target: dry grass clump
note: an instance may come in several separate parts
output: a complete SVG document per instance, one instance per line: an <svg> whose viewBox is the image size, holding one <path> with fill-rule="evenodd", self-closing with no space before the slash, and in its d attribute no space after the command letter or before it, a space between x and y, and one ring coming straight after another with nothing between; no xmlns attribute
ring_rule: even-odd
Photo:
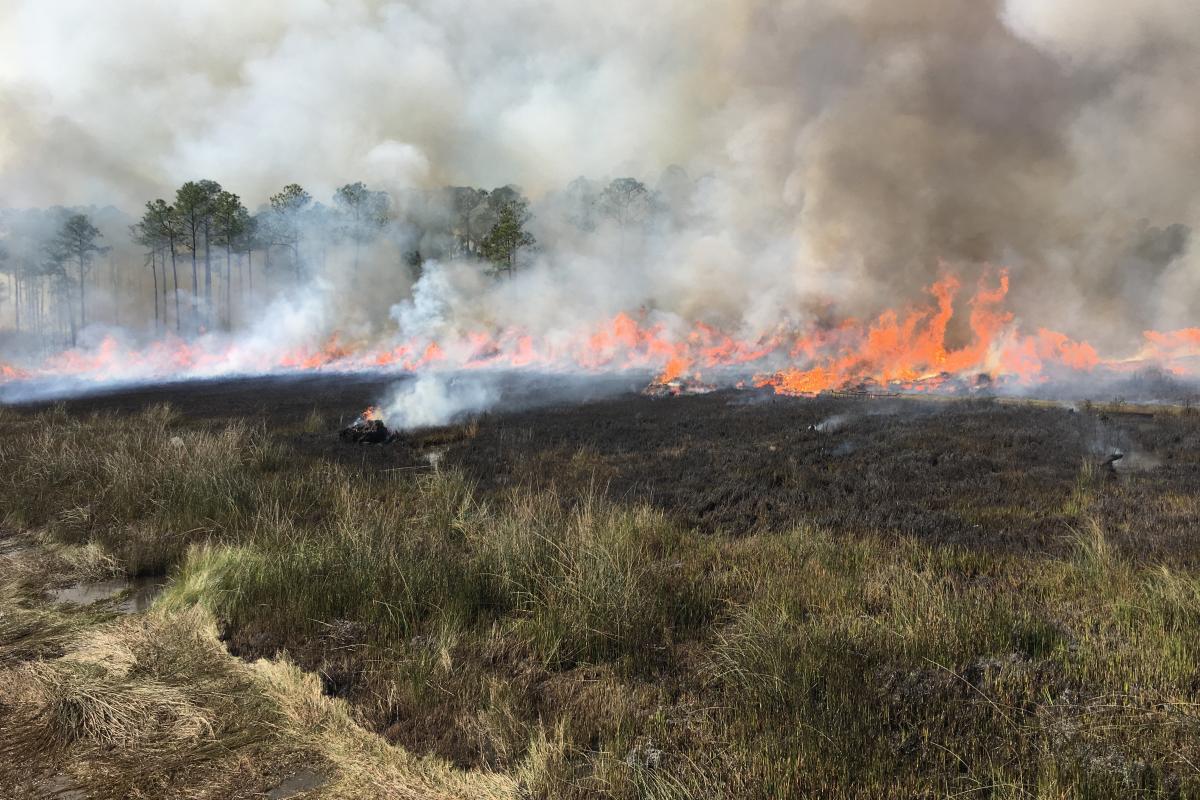
<svg viewBox="0 0 1200 800"><path fill-rule="evenodd" d="M143 796L207 796L188 787L223 783L223 773L245 771L238 762L255 754L282 766L291 752L276 731L282 719L218 643L211 619L196 610L172 618L142 617L77 627L58 655L13 664L0 675L0 750L0 785L24 786L31 791L46 779L50 770L60 766L74 783L96 797ZM257 778L269 781L269 770Z"/></svg>
<svg viewBox="0 0 1200 800"><path fill-rule="evenodd" d="M496 590L514 621L514 634L525 640L546 666L561 668L580 663L603 663L625 659L642 666L662 661L674 633L687 635L714 615L717 602L684 566L697 545L657 512L645 508L621 509L591 493L569 508L556 497L518 493L508 506L469 533L478 572L496 580Z"/></svg>
<svg viewBox="0 0 1200 800"><path fill-rule="evenodd" d="M284 661L245 663L230 657L219 644L212 618L198 608L176 614L159 614L80 629L61 656L18 663L0 672L0 791L6 796L35 796L75 788L97 798L139 797L238 798L259 797L301 769L321 775L311 796L346 798L409 797L514 798L515 782L501 776L461 772L434 758L414 756L388 746L353 722L344 703L322 696L319 681Z"/></svg>
<svg viewBox="0 0 1200 800"><path fill-rule="evenodd" d="M211 713L194 705L178 687L151 680L128 682L128 671L116 665L64 658L54 662L24 663L7 676L14 686L13 691L22 704L35 708L47 725L47 740L67 746L81 742L91 746L147 749L161 746L167 742L191 742L212 731ZM111 657L120 658L127 653L113 652Z"/></svg>
<svg viewBox="0 0 1200 800"><path fill-rule="evenodd" d="M30 607L26 600L11 586L0 586L0 669L28 661L54 657L61 655L67 643L72 640L77 629L88 622L89 618L65 614L39 606Z"/></svg>
<svg viewBox="0 0 1200 800"><path fill-rule="evenodd" d="M301 430L306 433L313 434L323 433L328 431L328 422L325 416L317 407L313 407L305 417L301 424Z"/></svg>

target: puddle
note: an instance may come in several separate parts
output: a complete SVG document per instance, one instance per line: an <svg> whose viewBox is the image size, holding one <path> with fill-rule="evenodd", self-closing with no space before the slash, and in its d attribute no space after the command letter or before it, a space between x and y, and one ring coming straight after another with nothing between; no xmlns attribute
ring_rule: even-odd
<svg viewBox="0 0 1200 800"><path fill-rule="evenodd" d="M161 578L116 578L97 582L79 583L52 590L48 594L52 601L58 603L68 603L84 606L103 601L125 594L113 607L117 612L127 614L145 612L165 587L165 581Z"/></svg>
<svg viewBox="0 0 1200 800"><path fill-rule="evenodd" d="M319 773L308 769L302 769L282 782L276 787L265 794L269 800L285 800L320 787L326 783L326 777Z"/></svg>

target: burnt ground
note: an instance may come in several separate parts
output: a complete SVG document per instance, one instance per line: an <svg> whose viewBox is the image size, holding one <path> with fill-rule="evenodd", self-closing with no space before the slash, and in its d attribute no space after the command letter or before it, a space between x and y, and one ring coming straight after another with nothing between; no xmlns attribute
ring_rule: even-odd
<svg viewBox="0 0 1200 800"><path fill-rule="evenodd" d="M1098 468L1088 491L1090 509L1117 546L1135 556L1184 563L1200 563L1200 544L1195 542L1200 492L1200 415L1173 409L1120 413L1094 408L963 400L834 397L782 398L756 391L722 391L696 396L654 399L632 392L644 375L563 384L556 378L511 379L497 410L466 424L412 431L385 445L351 445L337 439L336 429L379 398L396 377L327 375L195 382L131 388L64 401L69 412L135 412L153 403L170 402L186 424L213 425L238 417L261 423L300 457L335 460L364 469L392 469L405 476L430 468L430 460L461 468L486 491L500 494L513 487L556 489L567 502L590 487L624 501L648 503L700 531L733 535L811 524L850 534L904 535L926 541L992 549L1053 552L1067 547L1081 524L1077 490L1085 463ZM1115 450L1126 454L1112 470L1101 465ZM32 411L47 403L17 406ZM314 409L322 422L313 430Z"/></svg>

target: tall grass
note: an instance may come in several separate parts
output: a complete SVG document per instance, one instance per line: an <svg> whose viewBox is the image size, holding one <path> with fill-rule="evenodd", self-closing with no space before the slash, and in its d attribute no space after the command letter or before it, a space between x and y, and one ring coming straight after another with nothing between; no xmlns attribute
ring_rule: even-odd
<svg viewBox="0 0 1200 800"><path fill-rule="evenodd" d="M714 615L717 601L682 566L691 544L656 511L616 508L593 497L571 508L553 496L520 493L497 507L478 502L460 474L441 472L423 475L381 494L381 486L347 480L339 486L322 521L304 528L276 509L267 509L253 519L253 534L238 544L201 543L189 552L164 603L177 609L200 603L236 625L255 623L276 630L316 634L335 620L353 620L374 642L398 642L447 626L478 630L502 620L514 636L545 665L555 667L626 659L642 666L662 657L673 631L690 631Z"/></svg>
<svg viewBox="0 0 1200 800"><path fill-rule="evenodd" d="M57 410L0 438L0 493L9 527L44 529L52 540L88 549L85 561L131 571L174 568L154 623L128 623L87 638L97 620L65 617L9 594L0 622L0 662L8 671L7 707L20 711L6 730L24 747L35 741L92 769L134 769L131 762L102 757L103 748L149 753L153 763L206 763L200 742L279 741L274 730L303 731L304 756L356 764L338 786L365 793L371 775L440 791L528 797L1063 797L1200 795L1200 578L1193 572L1130 561L1111 545L1096 502L1101 477L1086 464L1067 503L1077 525L1068 555L996 553L865 536L851 539L808 526L738 539L693 534L651 508L616 504L594 491L575 498L523 489L484 498L454 470L366 475L331 464L294 461L263 429L235 424L214 432L183 428L162 408L134 420L74 419ZM233 631L265 632L321 669L346 669L355 714L321 696L319 683L286 663L263 664L247 683L214 644L212 619ZM357 728L354 719L380 729L415 753L389 749ZM225 704L243 695L254 698L246 714ZM475 769L464 773L425 752Z"/></svg>
<svg viewBox="0 0 1200 800"><path fill-rule="evenodd" d="M104 415L83 419L68 415L61 407L31 419L9 419L0 442L0 499L4 526L20 529L43 528L60 541L78 543L97 540L118 557L131 573L162 572L181 556L189 542L244 530L254 510L271 501L296 507L304 495L276 477L283 456L278 446L269 441L263 429L236 422L214 432L178 428L171 408L159 405L130 420Z"/></svg>

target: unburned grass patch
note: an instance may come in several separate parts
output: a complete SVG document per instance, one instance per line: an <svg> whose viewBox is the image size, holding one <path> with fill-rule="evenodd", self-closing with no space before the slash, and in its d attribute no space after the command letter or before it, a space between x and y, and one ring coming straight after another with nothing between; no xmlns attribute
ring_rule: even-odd
<svg viewBox="0 0 1200 800"><path fill-rule="evenodd" d="M689 568L691 551L699 546L653 510L618 508L594 496L568 509L557 497L516 492L507 503L482 504L456 473L432 473L412 478L393 492L380 494L379 484L358 484L347 478L324 520L314 528L300 528L288 516L269 514L256 518L254 536L238 544L205 543L192 547L163 603L167 608L203 604L235 626L253 623L294 635L319 635L339 621L350 621L375 644L392 644L452 627L474 632L502 622L514 641L542 663L554 667L623 660L637 668L665 656L674 634L692 635L717 612L717 599Z"/></svg>
<svg viewBox="0 0 1200 800"><path fill-rule="evenodd" d="M322 696L319 681L284 660L244 663L230 657L217 639L214 621L205 611L193 609L76 627L58 654L0 668L0 791L7 796L40 796L73 789L95 798L140 797L257 798L302 771L320 776L315 796L346 798L409 797L515 798L515 782L502 776L458 771L437 759L412 755L384 744L353 722L343 703Z"/></svg>
<svg viewBox="0 0 1200 800"><path fill-rule="evenodd" d="M1006 784L1017 794L1043 786L1087 786L1101 794L1196 785L1193 706L1200 656L1188 635L1197 621L1197 578L1191 573L1136 564L1116 553L1094 518L1065 558L1032 558L869 538L849 539L812 528L733 539L688 536L655 510L619 507L592 495L570 507L557 497L517 492L505 503L481 503L453 472L415 480L405 502L381 518L360 515L352 528L313 537L277 532L246 544L196 547L185 562L166 607L204 604L232 624L290 631L291 640L320 639L325 665L346 677L345 689L366 722L415 750L427 749L462 765L513 768L540 753L548 765L546 796L640 796L652 786L733 796L782 797L805 791L850 796L969 791ZM338 662L343 647L361 647L358 655Z"/></svg>
<svg viewBox="0 0 1200 800"><path fill-rule="evenodd" d="M207 537L228 535L245 527L248 516L261 504L280 499L287 493L272 479L282 460L281 450L259 429L237 421L217 430L196 430L177 426L174 414L168 406L154 406L133 419L99 415L80 419L57 408L30 419L11 420L0 441L0 502L4 509L4 525L19 529L43 528L61 542L80 544L97 541L132 574L162 572L180 556L189 542Z"/></svg>

